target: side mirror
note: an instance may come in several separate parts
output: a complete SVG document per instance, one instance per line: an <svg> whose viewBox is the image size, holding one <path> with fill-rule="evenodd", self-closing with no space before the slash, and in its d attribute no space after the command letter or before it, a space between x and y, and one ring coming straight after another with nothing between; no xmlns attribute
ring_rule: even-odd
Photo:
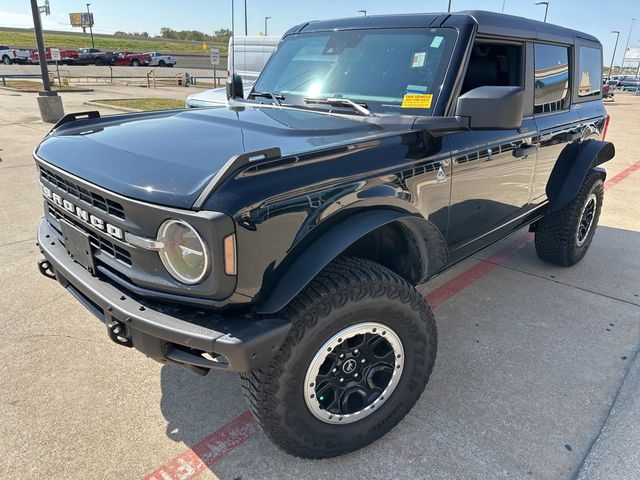
<svg viewBox="0 0 640 480"><path fill-rule="evenodd" d="M469 118L469 128L474 129L503 129L508 130L520 128L523 120L524 102L524 91L521 87L503 86L481 86L467 92L458 98L455 115Z"/></svg>
<svg viewBox="0 0 640 480"><path fill-rule="evenodd" d="M244 94L243 83L241 76L237 74L233 74L228 77L226 87L226 95L228 100L236 98L243 98Z"/></svg>

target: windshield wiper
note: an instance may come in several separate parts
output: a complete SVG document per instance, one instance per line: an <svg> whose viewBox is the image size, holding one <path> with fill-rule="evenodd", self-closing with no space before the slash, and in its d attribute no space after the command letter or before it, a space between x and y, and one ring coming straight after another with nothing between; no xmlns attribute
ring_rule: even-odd
<svg viewBox="0 0 640 480"><path fill-rule="evenodd" d="M350 107L362 115L367 116L375 116L375 114L368 109L365 105L357 103L349 99L345 98L305 98L304 101L308 104L326 104L334 106L339 106Z"/></svg>
<svg viewBox="0 0 640 480"><path fill-rule="evenodd" d="M281 104L281 100L284 100L285 97L282 95L277 93L267 92L260 92L254 91L249 94L249 97L264 97L269 98L272 100L275 105L280 106Z"/></svg>

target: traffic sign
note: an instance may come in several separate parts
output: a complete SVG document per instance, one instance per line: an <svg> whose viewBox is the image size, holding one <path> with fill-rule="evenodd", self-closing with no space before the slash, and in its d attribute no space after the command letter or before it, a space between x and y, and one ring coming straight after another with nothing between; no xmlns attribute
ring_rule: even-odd
<svg viewBox="0 0 640 480"><path fill-rule="evenodd" d="M212 65L217 67L220 63L220 56L219 49L217 48L211 48L210 53L211 66Z"/></svg>
<svg viewBox="0 0 640 480"><path fill-rule="evenodd" d="M51 60L56 61L61 61L61 57L60 50L59 48L52 48L50 49L51 55Z"/></svg>

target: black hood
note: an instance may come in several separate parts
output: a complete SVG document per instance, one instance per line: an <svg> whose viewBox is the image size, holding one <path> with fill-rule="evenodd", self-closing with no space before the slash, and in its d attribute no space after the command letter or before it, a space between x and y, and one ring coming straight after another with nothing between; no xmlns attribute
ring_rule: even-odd
<svg viewBox="0 0 640 480"><path fill-rule="evenodd" d="M45 161L89 182L129 198L179 208L190 208L204 187L232 155L279 146L283 156L301 153L382 133L379 126L342 116L330 115L297 109L249 106L244 107L179 110L110 116L92 120L82 120L64 125L47 136L37 149L36 154Z"/></svg>

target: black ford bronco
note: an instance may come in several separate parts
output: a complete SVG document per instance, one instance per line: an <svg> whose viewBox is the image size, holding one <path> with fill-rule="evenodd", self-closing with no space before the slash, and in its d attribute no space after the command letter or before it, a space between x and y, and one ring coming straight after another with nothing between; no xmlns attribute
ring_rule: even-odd
<svg viewBox="0 0 640 480"><path fill-rule="evenodd" d="M605 171L598 166L614 157L614 145L604 141L608 120L601 97L602 48L597 39L587 34L522 18L485 12L372 16L301 24L288 31L246 99L239 76L230 77L228 107L101 116L95 111L68 115L58 123L34 152L43 190L45 215L38 228L41 273L56 279L106 326L109 337L118 344L135 348L158 362L177 364L202 375L213 369L239 372L247 401L269 439L288 452L308 459L335 456L367 445L394 427L414 405L424 389L436 360L437 332L430 306L414 287L483 248L526 226L534 232L537 255L548 262L569 267L582 259L593 239L602 205Z"/></svg>

